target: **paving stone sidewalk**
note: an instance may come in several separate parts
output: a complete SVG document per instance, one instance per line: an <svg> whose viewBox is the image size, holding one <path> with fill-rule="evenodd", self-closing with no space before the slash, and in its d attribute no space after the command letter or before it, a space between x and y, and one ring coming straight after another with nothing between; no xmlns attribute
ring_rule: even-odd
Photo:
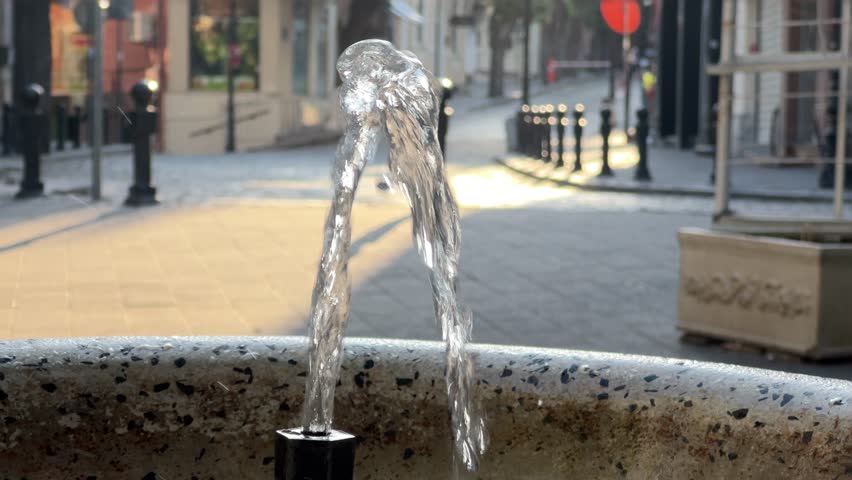
<svg viewBox="0 0 852 480"><path fill-rule="evenodd" d="M120 207L129 181L129 161L117 157L105 163L105 201L91 206L79 192L67 192L87 184L86 162L46 166L45 182L55 193L30 202L12 202L15 185L0 184L0 338L47 337L71 335L302 334L319 256L322 226L328 203L330 146L281 152L201 157L158 157L154 175L163 203L159 207L137 210ZM686 226L707 226L711 204L707 199L590 192L555 187L512 174L491 162L503 133L496 128L512 107L508 106L460 121L450 135L452 183L463 209L461 296L475 317L474 341L613 351L718 361L852 379L850 364L811 364L769 359L764 355L682 344L676 329L677 259L676 229ZM399 197L374 187L384 168L376 164L362 179L354 220L352 316L348 334L380 337L440 339L434 319L426 270L412 247L408 210ZM806 206L759 204L764 208L789 210Z"/></svg>

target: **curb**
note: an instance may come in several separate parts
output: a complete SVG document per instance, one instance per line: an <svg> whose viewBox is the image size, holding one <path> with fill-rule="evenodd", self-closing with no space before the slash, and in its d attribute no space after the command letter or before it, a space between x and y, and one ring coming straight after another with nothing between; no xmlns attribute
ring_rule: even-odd
<svg viewBox="0 0 852 480"><path fill-rule="evenodd" d="M714 194L714 189L710 187L696 187L659 184L624 183L617 180L611 183L607 180L594 179L592 183L583 183L560 179L555 179L548 176L540 175L520 169L511 165L502 157L494 157L495 162L514 172L536 180L547 181L557 185L572 187L583 190L593 191L667 195L678 195L705 198L712 198ZM731 191L730 198L757 200L776 201L790 201L816 203L829 203L834 200L831 194L800 192L802 193L781 193L773 191L754 191ZM852 200L852 195L847 193L844 198L848 201Z"/></svg>
<svg viewBox="0 0 852 480"><path fill-rule="evenodd" d="M54 151L50 153L41 155L42 162L57 162L90 158L92 153L90 148L71 149L60 151ZM127 155L132 154L132 145L128 144L113 144L102 147L102 158L118 155ZM22 155L18 153L0 158L0 163L5 162L22 162Z"/></svg>

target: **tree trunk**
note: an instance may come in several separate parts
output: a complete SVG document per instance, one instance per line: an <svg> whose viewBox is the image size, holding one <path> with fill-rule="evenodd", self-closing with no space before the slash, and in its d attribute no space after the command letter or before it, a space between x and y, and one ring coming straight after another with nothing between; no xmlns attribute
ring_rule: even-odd
<svg viewBox="0 0 852 480"><path fill-rule="evenodd" d="M22 107L21 96L26 86L32 83L37 83L44 88L45 94L41 101L41 107L47 113L51 113L51 76L52 58L51 53L50 0L15 0L13 8L13 18L14 26L13 42L15 53L13 59L13 66L12 97L17 111L21 111ZM49 122L45 122L46 131L42 133L43 144L42 151L49 149Z"/></svg>
<svg viewBox="0 0 852 480"><path fill-rule="evenodd" d="M505 54L511 45L511 31L515 19L509 19L496 15L492 15L489 24L489 39L491 54L489 76L489 86L488 93L489 97L502 97L504 93L504 79L505 75L504 62Z"/></svg>
<svg viewBox="0 0 852 480"><path fill-rule="evenodd" d="M388 0L352 0L348 10L342 15L339 30L339 51L343 52L347 47L359 41L372 38L391 40L391 33Z"/></svg>
<svg viewBox="0 0 852 480"><path fill-rule="evenodd" d="M502 97L504 94L504 79L505 75L504 66L505 49L492 47L491 50L490 61L489 80L488 97Z"/></svg>

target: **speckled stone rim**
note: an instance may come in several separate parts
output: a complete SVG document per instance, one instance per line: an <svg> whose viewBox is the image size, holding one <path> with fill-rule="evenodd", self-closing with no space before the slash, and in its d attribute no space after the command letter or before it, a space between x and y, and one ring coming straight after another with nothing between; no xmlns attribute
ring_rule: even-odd
<svg viewBox="0 0 852 480"><path fill-rule="evenodd" d="M476 392L487 413L490 444L479 471L480 478L780 478L852 478L852 382L732 366L654 357L526 347L471 345L476 365ZM272 478L275 431L298 426L306 373L306 340L302 337L115 337L0 341L0 462L2 479L79 478ZM435 466L452 464L444 382L444 347L442 343L351 338L345 342L345 356L336 393L335 427L357 436L356 473L362 478L435 478Z"/></svg>

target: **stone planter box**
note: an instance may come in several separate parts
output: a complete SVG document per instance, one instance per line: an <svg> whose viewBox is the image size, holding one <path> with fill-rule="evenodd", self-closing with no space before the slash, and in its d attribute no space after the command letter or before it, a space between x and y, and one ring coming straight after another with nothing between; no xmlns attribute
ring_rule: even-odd
<svg viewBox="0 0 852 480"><path fill-rule="evenodd" d="M473 345L478 394L486 411L490 445L476 478L523 480L582 479L851 479L852 471L852 382L673 359L553 349ZM303 401L306 339L298 337L127 338L0 341L0 479L273 479L274 430L298 425ZM358 479L450 479L451 445L444 380L444 345L434 342L348 339L336 398L335 427L357 436L356 475Z"/></svg>
<svg viewBox="0 0 852 480"><path fill-rule="evenodd" d="M729 233L691 228L682 230L678 233L680 249L679 328L683 331L721 339L729 339L789 352L812 359L852 356L852 243L821 243L763 236Z"/></svg>

